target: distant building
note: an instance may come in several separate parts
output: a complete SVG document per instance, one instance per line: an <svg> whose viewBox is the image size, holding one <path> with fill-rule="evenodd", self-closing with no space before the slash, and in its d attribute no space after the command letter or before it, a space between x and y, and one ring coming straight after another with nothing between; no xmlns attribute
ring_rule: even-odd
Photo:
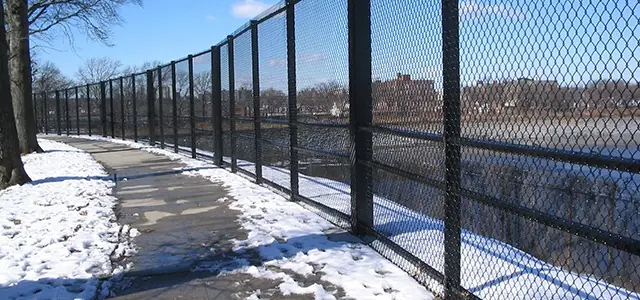
<svg viewBox="0 0 640 300"><path fill-rule="evenodd" d="M600 109L607 108L638 108L638 103L640 103L640 88L638 82L630 82L622 80L599 80L589 84L583 93L583 107Z"/></svg>
<svg viewBox="0 0 640 300"><path fill-rule="evenodd" d="M575 100L573 95L567 95L568 91L563 89L556 80L536 80L528 78L519 78L515 80L493 81L490 82L478 81L476 85L463 87L462 90L461 101L463 111L481 113L498 113L506 109L512 109L525 110L535 108L568 108Z"/></svg>
<svg viewBox="0 0 640 300"><path fill-rule="evenodd" d="M410 74L397 73L396 78L386 81L376 81L372 83L373 103L373 110L374 114L410 114L431 111L441 111L440 97L438 97L434 87L434 81L427 79L412 79Z"/></svg>

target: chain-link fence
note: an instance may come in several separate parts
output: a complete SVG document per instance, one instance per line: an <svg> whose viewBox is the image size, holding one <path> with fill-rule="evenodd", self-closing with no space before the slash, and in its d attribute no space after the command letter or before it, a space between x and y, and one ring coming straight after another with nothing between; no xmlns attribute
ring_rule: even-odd
<svg viewBox="0 0 640 300"><path fill-rule="evenodd" d="M145 72L60 91L34 94L37 123L44 133L102 135L144 141L207 160L277 189L333 222L350 229L440 297L448 298L527 299L640 299L640 101L640 4L633 1L480 1L291 0L277 4L206 51Z"/></svg>

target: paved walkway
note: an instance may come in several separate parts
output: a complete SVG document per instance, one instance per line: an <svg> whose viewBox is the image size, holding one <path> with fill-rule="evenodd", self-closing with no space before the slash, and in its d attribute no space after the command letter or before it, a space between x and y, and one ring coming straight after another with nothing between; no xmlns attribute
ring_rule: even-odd
<svg viewBox="0 0 640 300"><path fill-rule="evenodd" d="M221 275L210 272L190 272L190 268L204 262L214 262L218 264L233 263L234 254L229 252L231 246L230 239L244 239L247 233L241 229L236 221L239 217L238 212L228 208L230 201L217 202L222 196L233 200L222 187L203 178L184 175L179 172L187 167L165 157L113 143L72 138L47 136L46 138L66 143L74 147L87 151L112 174L118 178L115 194L119 201L117 209L118 221L122 224L128 224L142 233L133 240L139 252L123 262L133 262L133 267L125 276L126 286L116 291L116 299L244 299L259 289L262 295L270 299L306 299L310 296L293 295L283 296L279 290L279 281L254 278L244 274ZM249 251L242 256L252 262L260 259L257 254Z"/></svg>

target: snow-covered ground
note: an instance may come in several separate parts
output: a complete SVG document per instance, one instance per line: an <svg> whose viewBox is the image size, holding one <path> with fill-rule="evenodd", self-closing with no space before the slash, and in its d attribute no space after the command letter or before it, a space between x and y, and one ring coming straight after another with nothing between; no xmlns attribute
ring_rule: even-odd
<svg viewBox="0 0 640 300"><path fill-rule="evenodd" d="M234 205L243 215L243 226L251 232L247 241L237 241L236 248L258 247L263 257L268 260L265 266L274 265L306 275L320 265L324 274L322 278L345 288L349 296L359 299L377 296L389 296L378 291L395 290L397 299L424 299L428 293L416 298L413 289L415 282L369 248L352 244L335 245L318 234L332 227L329 223L310 212L263 187L256 185L245 179L220 169L205 169L191 173L207 177L228 187L232 196L238 200ZM640 295L612 285L589 276L568 272L534 257L508 244L463 230L461 251L462 265L462 285L481 298L544 299L571 299L575 298L598 299L640 299ZM439 271L443 271L444 240L442 221L434 219L404 207L388 199L374 195L374 216L377 230L387 233L390 239ZM300 193L320 203L346 213L350 211L349 185L327 179L305 176L300 174ZM190 167L202 167L210 164L168 151L127 141L105 139L166 156L181 161ZM245 271L256 276L283 279L282 289L293 292L300 291L297 286L288 284L292 279L286 274L277 274L263 267L249 267ZM288 186L288 170L263 166L263 176L283 186ZM322 299L326 292L315 287L309 287L304 292L316 291L316 296ZM426 284L435 292L440 292L443 287L430 280ZM237 161L246 170L251 171L253 167L250 162ZM282 258L278 251L297 253L294 257ZM294 242L272 247L273 240ZM301 252L289 247L310 250Z"/></svg>
<svg viewBox="0 0 640 300"><path fill-rule="evenodd" d="M121 234L129 234L129 228L117 225L114 209L117 199L112 196L113 183L101 165L85 152L61 143L40 139L40 144L46 153L23 156L25 168L33 182L22 186L14 186L0 192L0 299L90 299L100 292L100 278L123 270L112 268L110 256L134 251L128 243L119 243Z"/></svg>

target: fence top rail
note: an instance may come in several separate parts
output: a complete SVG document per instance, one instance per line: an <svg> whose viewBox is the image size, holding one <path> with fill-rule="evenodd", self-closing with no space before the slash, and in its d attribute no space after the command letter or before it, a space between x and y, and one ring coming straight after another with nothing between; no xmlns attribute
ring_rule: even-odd
<svg viewBox="0 0 640 300"><path fill-rule="evenodd" d="M269 19L281 12L284 11L289 3L286 2L293 2L291 1L281 0L265 10L252 19L258 21L256 22L261 22ZM295 1L296 2L292 3L290 4L293 5L299 1Z"/></svg>
<svg viewBox="0 0 640 300"><path fill-rule="evenodd" d="M188 55L185 57L181 58L177 60L172 61L176 64L186 61L189 59L189 55Z"/></svg>
<svg viewBox="0 0 640 300"><path fill-rule="evenodd" d="M211 49L209 47L209 49L199 52L195 54L192 54L193 57L195 57L203 55L209 54L211 53Z"/></svg>
<svg viewBox="0 0 640 300"><path fill-rule="evenodd" d="M244 23L243 25L230 34L231 36L236 37L240 36L242 34L250 29L251 21Z"/></svg>

